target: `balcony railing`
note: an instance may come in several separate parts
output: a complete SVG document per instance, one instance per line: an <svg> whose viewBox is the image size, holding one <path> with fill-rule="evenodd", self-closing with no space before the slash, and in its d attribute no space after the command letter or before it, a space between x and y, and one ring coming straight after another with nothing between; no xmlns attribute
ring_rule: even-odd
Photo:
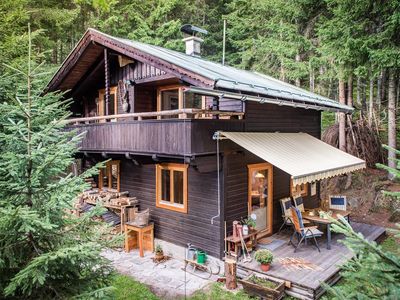
<svg viewBox="0 0 400 300"><path fill-rule="evenodd" d="M179 155L195 155L215 153L215 142L212 138L214 132L219 130L228 131L242 131L244 127L243 113L238 112L216 111L193 109L175 110L156 112L133 113L94 117L67 119L67 130L75 129L78 133L82 132L86 133L79 146L81 152L140 153Z"/></svg>
<svg viewBox="0 0 400 300"><path fill-rule="evenodd" d="M66 120L66 124L85 124L102 122L111 121L116 121L127 120L131 121L135 120L152 119L175 118L182 119L210 119L215 117L222 119L242 119L244 114L243 112L218 111L199 109L195 109L191 108L189 109L168 110L162 111L150 112L130 113L110 115L102 116L88 117L78 118L74 118Z"/></svg>

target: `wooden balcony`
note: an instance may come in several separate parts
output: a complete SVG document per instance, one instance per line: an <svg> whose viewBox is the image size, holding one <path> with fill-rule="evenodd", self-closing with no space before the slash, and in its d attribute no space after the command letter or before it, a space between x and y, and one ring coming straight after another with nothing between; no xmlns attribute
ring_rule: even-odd
<svg viewBox="0 0 400 300"><path fill-rule="evenodd" d="M176 110L157 112L134 113L73 119L67 120L67 130L75 130L86 133L80 145L80 152L133 153L179 155L196 155L216 152L215 143L212 139L214 132L219 130L230 131L242 131L244 124L242 119L243 113L233 112L210 111L195 109Z"/></svg>

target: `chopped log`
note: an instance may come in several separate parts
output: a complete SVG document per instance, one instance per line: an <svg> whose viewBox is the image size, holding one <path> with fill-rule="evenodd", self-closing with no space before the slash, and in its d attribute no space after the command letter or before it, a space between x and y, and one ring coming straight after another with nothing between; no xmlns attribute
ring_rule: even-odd
<svg viewBox="0 0 400 300"><path fill-rule="evenodd" d="M236 267L236 261L232 259L226 259L225 262L225 269L226 283L226 287L228 290L232 290L237 288Z"/></svg>

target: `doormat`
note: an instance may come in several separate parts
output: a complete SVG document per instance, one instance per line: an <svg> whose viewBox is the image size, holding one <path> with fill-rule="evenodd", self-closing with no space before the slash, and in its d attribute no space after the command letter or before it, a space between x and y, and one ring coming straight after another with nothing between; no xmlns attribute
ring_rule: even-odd
<svg viewBox="0 0 400 300"><path fill-rule="evenodd" d="M262 243L257 244L258 248L265 249L272 251L278 248L286 243L288 241L277 239L273 240L270 243L266 244L260 244Z"/></svg>

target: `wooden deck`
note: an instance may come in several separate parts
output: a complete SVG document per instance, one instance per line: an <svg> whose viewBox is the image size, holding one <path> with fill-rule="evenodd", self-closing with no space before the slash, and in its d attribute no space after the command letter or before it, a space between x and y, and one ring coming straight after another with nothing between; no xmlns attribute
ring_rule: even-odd
<svg viewBox="0 0 400 300"><path fill-rule="evenodd" d="M291 296L301 299L319 299L325 291L321 285L321 281L333 286L340 278L339 271L339 266L352 257L353 253L337 240L343 238L343 235L332 233L332 249L327 251L325 238L318 240L321 249L320 253L311 242L306 246L304 244L294 254L294 248L286 242L289 241L289 231L285 232L271 236L269 240L284 240L285 243L273 250L274 260L270 270L265 274L272 277L287 281L290 288L286 287L286 293ZM351 224L354 230L361 233L369 240L380 240L385 234L385 229L378 226L352 222ZM315 269L311 270L307 269L295 270L286 268L278 262L278 258L286 258L284 257L300 258L315 265ZM238 263L239 275L243 272L243 275L252 272L264 273L260 269L259 264L254 260L249 263Z"/></svg>

